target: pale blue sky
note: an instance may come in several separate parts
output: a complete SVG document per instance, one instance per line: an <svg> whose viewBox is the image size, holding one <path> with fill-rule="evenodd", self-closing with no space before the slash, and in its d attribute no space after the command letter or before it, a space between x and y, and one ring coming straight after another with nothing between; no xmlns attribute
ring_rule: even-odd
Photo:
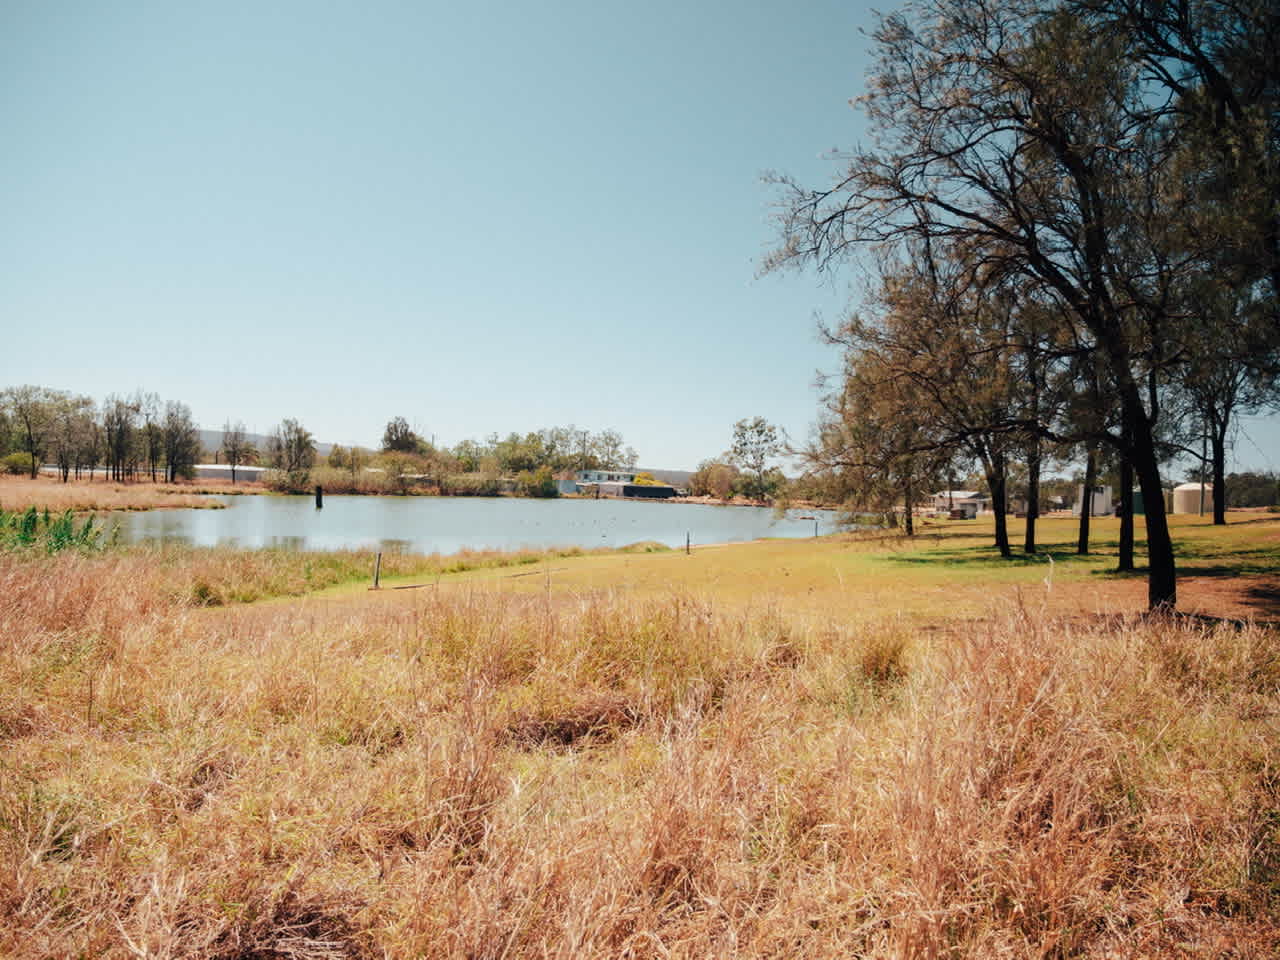
<svg viewBox="0 0 1280 960"><path fill-rule="evenodd" d="M140 388L187 402L203 427L238 418L262 433L285 416L297 417L323 441L375 443L389 417L402 415L441 442L564 424L620 430L646 465L687 469L727 448L734 420L761 414L803 440L818 408L812 374L838 359L814 337L814 313L838 315L848 295L808 274L756 278L758 262L774 237L762 172L778 168L818 185L835 169L826 152L858 142L864 128L847 101L862 89L870 8L848 3L655 2L444 3L117 3L0 3L0 218L0 385L31 381L101 397ZM1274 426L1251 431L1264 453L1242 443L1244 462L1277 468Z"/></svg>

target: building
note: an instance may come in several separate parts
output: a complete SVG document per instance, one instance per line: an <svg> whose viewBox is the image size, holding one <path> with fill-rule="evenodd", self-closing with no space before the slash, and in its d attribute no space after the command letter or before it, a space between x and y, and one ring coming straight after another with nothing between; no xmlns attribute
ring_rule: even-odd
<svg viewBox="0 0 1280 960"><path fill-rule="evenodd" d="M630 498L659 499L668 499L676 496L677 490L669 485L637 484L609 481L605 481L594 485L598 496Z"/></svg>
<svg viewBox="0 0 1280 960"><path fill-rule="evenodd" d="M595 486L602 483L612 483L629 484L633 482L636 475L634 471L591 469L593 470L565 471L557 476L557 491L562 495L588 492L583 488Z"/></svg>
<svg viewBox="0 0 1280 960"><path fill-rule="evenodd" d="M232 468L225 464L196 464L194 468L194 476L198 479L223 479L230 481L232 477ZM239 483L260 481L267 468L259 466L239 465L235 468L235 479Z"/></svg>
<svg viewBox="0 0 1280 960"><path fill-rule="evenodd" d="M632 483L636 475L634 471L603 470L582 470L576 472L574 476L577 483L581 485L591 483L611 482Z"/></svg>
<svg viewBox="0 0 1280 960"><path fill-rule="evenodd" d="M1113 494L1112 487L1108 485L1104 486L1094 486L1091 501L1090 516L1111 516L1113 512L1112 504L1113 500ZM1084 487L1081 483L1077 489L1077 496L1073 509L1073 513L1078 516L1081 514L1081 506L1084 500Z"/></svg>
<svg viewBox="0 0 1280 960"><path fill-rule="evenodd" d="M1173 489L1172 498L1172 514L1198 514L1202 512L1202 502L1204 512L1212 512L1213 506L1213 485L1209 483L1188 482L1177 486Z"/></svg>
<svg viewBox="0 0 1280 960"><path fill-rule="evenodd" d="M976 491L965 491L949 490L935 493L933 497L933 506L936 513L946 515L953 511L960 512L967 519L972 519L989 508L989 498Z"/></svg>

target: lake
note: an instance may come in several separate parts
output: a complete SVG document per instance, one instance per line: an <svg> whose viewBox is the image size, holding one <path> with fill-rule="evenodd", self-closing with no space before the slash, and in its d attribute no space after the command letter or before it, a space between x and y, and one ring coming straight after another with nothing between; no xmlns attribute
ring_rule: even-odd
<svg viewBox="0 0 1280 960"><path fill-rule="evenodd" d="M203 546L226 545L251 548L276 547L309 550L360 548L448 554L468 548L505 550L567 546L618 547L642 541L656 541L671 547L683 546L687 533L695 545L753 540L764 537L813 537L816 520L818 533L830 533L838 529L836 513L822 510L794 510L779 518L772 509L621 500L425 497L328 496L318 511L311 496L239 496L219 498L229 505L223 510L194 509L160 510L112 515L110 523L119 523L121 542L167 541Z"/></svg>

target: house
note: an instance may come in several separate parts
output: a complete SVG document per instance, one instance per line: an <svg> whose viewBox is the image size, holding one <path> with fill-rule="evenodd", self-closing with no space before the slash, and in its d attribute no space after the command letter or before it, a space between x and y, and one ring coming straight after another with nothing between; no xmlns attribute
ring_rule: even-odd
<svg viewBox="0 0 1280 960"><path fill-rule="evenodd" d="M636 475L634 471L603 470L582 470L575 473L576 482L580 484L611 482L632 483Z"/></svg>
<svg viewBox="0 0 1280 960"><path fill-rule="evenodd" d="M582 470L574 472L565 472L556 477L560 494L580 493L594 496L655 499L667 499L680 495L680 491L673 485L648 483L644 484L633 483L637 474L633 471L611 470Z"/></svg>
<svg viewBox="0 0 1280 960"><path fill-rule="evenodd" d="M583 488L604 483L622 483L629 484L633 482L636 474L632 471L592 469L593 470L565 471L557 476L557 485L558 491L561 495L585 492Z"/></svg>
<svg viewBox="0 0 1280 960"><path fill-rule="evenodd" d="M935 513L946 515L953 511L962 512L965 519L972 519L989 508L989 498L976 491L967 491L949 490L935 493L933 497L933 506Z"/></svg>

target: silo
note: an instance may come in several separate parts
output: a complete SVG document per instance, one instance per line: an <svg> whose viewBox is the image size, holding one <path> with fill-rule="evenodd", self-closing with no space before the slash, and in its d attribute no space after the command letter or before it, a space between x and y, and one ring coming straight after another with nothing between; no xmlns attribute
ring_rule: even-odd
<svg viewBox="0 0 1280 960"><path fill-rule="evenodd" d="M1177 514L1199 514L1201 509L1201 483L1183 483L1174 488L1172 513ZM1206 482L1203 486L1204 494L1204 510L1209 513L1212 509L1212 484Z"/></svg>

